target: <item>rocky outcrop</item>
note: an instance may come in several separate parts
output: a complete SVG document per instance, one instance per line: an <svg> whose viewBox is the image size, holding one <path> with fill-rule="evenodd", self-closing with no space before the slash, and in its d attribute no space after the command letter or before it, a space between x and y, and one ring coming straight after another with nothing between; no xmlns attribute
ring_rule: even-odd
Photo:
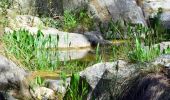
<svg viewBox="0 0 170 100"><path fill-rule="evenodd" d="M88 99L90 99L94 98L96 100L110 100L117 94L113 94L117 92L114 92L120 90L121 86L126 82L126 78L127 79L133 75L134 77L135 70L133 65L129 65L127 62L119 60L120 61L113 62L109 62L96 64L92 66L85 69L84 71L80 72L80 74L81 78L85 79L90 86L91 87L90 90L91 90L88 95Z"/></svg>
<svg viewBox="0 0 170 100"><path fill-rule="evenodd" d="M123 93L123 95L117 100L169 100L170 98L169 91L170 93L169 79L165 76L161 74L148 74L150 75L145 75L141 77L141 76L136 77L136 81L135 79L129 83L127 87L128 87Z"/></svg>
<svg viewBox="0 0 170 100"><path fill-rule="evenodd" d="M13 95L18 94L21 96L25 96L26 99L27 97L30 98L29 92L28 89L28 84L26 80L25 81L26 77L30 74L27 72L22 68L18 66L13 62L9 60L5 57L1 55L0 56L0 91L5 91L3 92L10 90L14 90L18 92L13 93L15 94Z"/></svg>
<svg viewBox="0 0 170 100"><path fill-rule="evenodd" d="M9 25L5 30L6 33L13 32L13 30L18 30L23 29L27 30L31 33L33 34L37 34L38 30L41 30L42 34L43 32L44 37L41 38L38 44L41 46L44 40L45 42L48 38L49 40L49 34L51 37L51 41L50 43L46 43L45 47L50 47L55 48L53 47L64 48L75 48L86 47L90 47L90 43L87 38L83 35L82 34L74 33L63 32L58 30L54 28L46 27L44 27L43 22L37 17L29 15L17 15L16 17L12 18L9 17Z"/></svg>
<svg viewBox="0 0 170 100"><path fill-rule="evenodd" d="M57 99L55 97L55 92L51 89L44 87L35 87L37 88L32 88L34 89L30 91L34 99L42 100L46 99L53 100Z"/></svg>
<svg viewBox="0 0 170 100"><path fill-rule="evenodd" d="M11 61L4 57L5 56L0 55L0 75L1 73L0 78L0 90L6 90L10 88L12 88L19 89L20 87L21 85L22 87L21 83L28 74L23 68L19 67Z"/></svg>
<svg viewBox="0 0 170 100"><path fill-rule="evenodd" d="M170 29L170 23L169 25L170 21L170 1L168 0L143 0L142 6L144 14L146 19L149 19L149 17L154 18L152 17L156 16L159 10L162 10L162 14L160 15L160 19L162 23L165 27L166 28Z"/></svg>
<svg viewBox="0 0 170 100"><path fill-rule="evenodd" d="M49 80L49 79L45 81L45 83L47 86L49 88L53 90L58 93L62 94L64 97L64 95L66 92L67 87L70 85L70 78L67 78L65 81L61 80Z"/></svg>
<svg viewBox="0 0 170 100"><path fill-rule="evenodd" d="M111 99L120 100L152 100L152 98L160 100L163 98L169 98L167 94L166 94L169 89L170 88L168 84L169 84L168 79L170 75L169 66L170 68L170 56L168 55L162 55L150 63L141 63L131 64L127 62L120 60L113 62L111 62L99 63L85 69L84 71L80 72L80 74L81 78L86 80L90 87L90 90L88 95L88 99L103 100L113 100ZM134 91L134 94L130 94L133 93ZM161 70L164 69L166 70ZM161 72L163 71L164 73Z"/></svg>
<svg viewBox="0 0 170 100"><path fill-rule="evenodd" d="M88 10L88 13L94 20L99 21L105 22L111 20L109 19L118 20L125 20L129 22L136 23L140 23L144 25L146 25L141 8L137 6L136 1L137 0L89 0L51 0L50 2L47 0L13 0L17 3L14 4L16 9L17 9L21 10L19 11L24 13L27 12L35 12L35 8L38 12L36 13L40 13L40 15L46 14L47 15L51 14L56 15L60 15L66 10L70 10L74 11L75 10L84 8Z"/></svg>

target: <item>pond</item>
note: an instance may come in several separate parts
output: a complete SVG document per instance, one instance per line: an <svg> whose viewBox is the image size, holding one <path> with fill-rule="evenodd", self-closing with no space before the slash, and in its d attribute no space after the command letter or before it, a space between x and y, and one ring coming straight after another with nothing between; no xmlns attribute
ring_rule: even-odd
<svg viewBox="0 0 170 100"><path fill-rule="evenodd" d="M127 47L128 47L127 40L113 40L112 43L114 45L106 46L98 46L89 48L85 48L67 49L69 48L61 49L52 49L44 50L46 51L44 54L44 51L42 48L37 54L37 56L40 58L44 57L45 54L46 56L47 58L51 64L51 66L54 66L54 69L49 71L48 70L34 71L32 77L39 76L43 78L54 79L55 79L59 78L61 73L67 73L67 76L69 76L73 73L78 72L96 63L102 62L106 62L113 61L119 59L126 59L126 53L124 52L128 52Z"/></svg>

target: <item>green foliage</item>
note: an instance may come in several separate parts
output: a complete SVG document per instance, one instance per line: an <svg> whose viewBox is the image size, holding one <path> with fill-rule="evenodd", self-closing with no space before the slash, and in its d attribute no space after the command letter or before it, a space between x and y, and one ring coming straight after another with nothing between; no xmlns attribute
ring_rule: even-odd
<svg viewBox="0 0 170 100"><path fill-rule="evenodd" d="M98 42L96 49L95 53L96 51L96 62L101 62L102 60L102 55L101 57L100 53L99 49L100 51L100 46Z"/></svg>
<svg viewBox="0 0 170 100"><path fill-rule="evenodd" d="M52 36L49 36L51 35L45 37L41 31L37 31L39 32L35 35L30 34L27 30L17 30L19 31L15 31L12 33L7 33L3 35L2 40L2 41L5 45L5 54L10 57L18 59L16 60L25 67L31 70L44 70L55 71L56 69L61 70L62 70L63 73L71 74L71 73L79 71L83 69L87 66L88 66L88 62L78 61L60 61L58 51L58 47L52 48L56 50L54 51L53 51L49 48L45 48L45 45L52 45L52 43L50 42L54 41L54 38L52 41ZM56 59L51 59L52 55L56 57ZM59 37L58 35L55 40L57 41L58 41ZM55 52L56 53L51 53L51 52Z"/></svg>
<svg viewBox="0 0 170 100"><path fill-rule="evenodd" d="M44 79L38 76L35 78L35 85L42 86L46 85L44 83Z"/></svg>
<svg viewBox="0 0 170 100"><path fill-rule="evenodd" d="M83 9L82 9L76 13L76 18L79 25L83 27L81 28L86 28L88 30L92 30L94 27L94 22L92 18L90 18L87 12L87 10Z"/></svg>
<svg viewBox="0 0 170 100"><path fill-rule="evenodd" d="M75 14L74 14L69 11L64 11L64 19L63 23L64 21L63 26L64 31L72 31L78 24L76 19Z"/></svg>
<svg viewBox="0 0 170 100"><path fill-rule="evenodd" d="M70 86L68 87L67 92L64 98L64 100L83 100L84 99L85 100L86 97L88 92L88 86L86 82L81 80L79 74L73 74L71 78Z"/></svg>
<svg viewBox="0 0 170 100"><path fill-rule="evenodd" d="M7 10L8 9L12 2L10 1L12 0L1 0L0 3L0 7L2 11L1 10L1 14L6 15L7 13L6 9Z"/></svg>
<svg viewBox="0 0 170 100"><path fill-rule="evenodd" d="M17 58L16 59L20 60L21 63L26 67L33 70L51 70L55 69L52 67L56 66L57 66L58 63L57 62L52 66L52 62L46 54L47 50L41 50L40 47L44 47L45 45L46 44L50 42L50 35L47 40L42 41L42 39L44 36L42 32L40 31L39 30L36 36L35 34L35 36L31 34L26 30L18 30L20 31L15 31L12 33L7 33L3 35L2 41L5 43L6 47L5 49L8 55L9 54L13 55ZM42 55L39 55L40 54Z"/></svg>
<svg viewBox="0 0 170 100"><path fill-rule="evenodd" d="M103 34L104 32L104 38L109 40L119 38L117 37L118 35L120 39L121 38L125 37L124 36L124 28L121 21L117 21L117 22L110 21L108 24L108 26L107 28L104 24L104 26L100 24L100 30Z"/></svg>
<svg viewBox="0 0 170 100"><path fill-rule="evenodd" d="M63 22L62 19L55 19L48 17L44 18L41 18L41 19L45 25L45 26L50 27L56 28L57 29L61 29L62 27Z"/></svg>
<svg viewBox="0 0 170 100"><path fill-rule="evenodd" d="M129 59L133 61L137 61L142 62L150 61L151 60L159 55L160 55L160 47L150 47L147 49L148 48L143 48L141 43L137 37L136 39L136 45L134 49L130 54L129 52Z"/></svg>
<svg viewBox="0 0 170 100"><path fill-rule="evenodd" d="M170 47L168 46L167 48L163 50L163 53L166 54L170 54Z"/></svg>

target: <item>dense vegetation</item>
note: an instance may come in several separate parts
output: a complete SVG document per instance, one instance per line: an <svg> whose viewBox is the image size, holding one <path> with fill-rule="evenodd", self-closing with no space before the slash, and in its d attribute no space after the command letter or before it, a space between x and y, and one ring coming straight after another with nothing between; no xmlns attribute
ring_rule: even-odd
<svg viewBox="0 0 170 100"><path fill-rule="evenodd" d="M124 39L125 43L118 45L102 46L99 44L93 48L93 56L95 56L95 59L88 61L81 60L60 61L60 57L59 59L58 54L59 47L53 48L46 48L45 45L51 45L52 39L52 35L46 36L41 32L41 27L37 34L31 34L28 30L22 29L14 31L10 33L6 33L1 36L1 41L3 45L4 49L2 53L15 61L19 64L23 66L31 71L51 71L53 72L60 71L60 78L64 80L67 78L65 77L72 75L72 79L70 87L68 87L66 96L63 98L66 100L82 100L87 94L88 88L87 84L83 83L80 79L79 74L74 74L80 71L89 66L99 62L111 61L115 61L119 59L126 60L130 62L138 62L143 63L152 61L155 58L164 53L170 53L170 48L166 48L162 53L159 45L155 46L156 43L160 43L162 41L166 41L170 39L167 36L168 30L164 29L162 25L160 24L159 20L159 16L160 12L158 12L158 15L153 19L153 23L147 27L139 24L133 24L129 22L119 21L115 22L110 20L107 26L108 27L104 26L100 23L95 23L92 18L88 15L86 10L83 9L76 12L64 11L63 16L57 16L57 18L53 18L48 16L42 17L41 18L45 25L46 26L56 28L63 31L72 32L78 32L83 33L87 31L95 30L95 27L99 27L104 39L112 41L113 40L120 41ZM0 8L2 8L2 16L4 16L0 22L4 27L8 25L8 21L5 16L6 16L6 10L8 7L8 0L4 0L4 2L0 2ZM43 85L43 78L37 76L34 84ZM51 55L55 55L56 59L51 59ZM56 37L55 41L58 41L60 37ZM81 89L78 87L80 83L82 85ZM109 55L109 57L105 58L106 55ZM49 52L56 52L50 54Z"/></svg>

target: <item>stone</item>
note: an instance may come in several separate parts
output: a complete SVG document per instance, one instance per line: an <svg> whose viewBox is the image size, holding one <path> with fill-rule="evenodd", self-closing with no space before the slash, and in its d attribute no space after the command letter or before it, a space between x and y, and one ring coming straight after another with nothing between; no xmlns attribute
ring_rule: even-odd
<svg viewBox="0 0 170 100"><path fill-rule="evenodd" d="M39 28L39 29L44 27L43 22L40 20L41 19L35 16L27 15L17 15L12 17L10 16L8 17L9 23L8 27L12 28L13 29L18 29L24 27L35 27Z"/></svg>
<svg viewBox="0 0 170 100"><path fill-rule="evenodd" d="M159 65L170 68L170 55L169 54L165 54L163 55L162 55L156 58L152 63L154 65Z"/></svg>
<svg viewBox="0 0 170 100"><path fill-rule="evenodd" d="M49 79L45 81L45 83L47 86L49 88L53 90L58 93L62 94L64 97L64 95L66 92L67 87L70 85L70 78L67 78L65 82L62 80L49 80Z"/></svg>
<svg viewBox="0 0 170 100"><path fill-rule="evenodd" d="M170 29L170 23L169 25L170 19L170 1L168 0L143 0L142 8L145 16L145 19L148 20L150 16L152 18L157 15L159 9L161 8L163 12L162 13L160 16L161 24L163 24L165 28Z"/></svg>
<svg viewBox="0 0 170 100"><path fill-rule="evenodd" d="M169 92L170 92L169 80L170 79L165 76L165 75L158 73L150 73L149 75L149 73L146 75L140 75L135 78L135 80L131 80L131 82L127 83L127 86L129 87L125 87L123 93L119 96L121 97L117 100L169 100L170 98Z"/></svg>
<svg viewBox="0 0 170 100"><path fill-rule="evenodd" d="M5 57L1 55L0 56L0 90L7 90L11 88L13 89L17 89L17 90L23 87L20 86L22 86L22 82L26 77L28 74L24 69L18 66L13 62L9 60Z"/></svg>
<svg viewBox="0 0 170 100"><path fill-rule="evenodd" d="M30 95L28 87L29 89L29 80L26 80L29 75L30 75L28 71L24 70L22 67L17 65L13 62L5 57L1 55L0 56L0 91L5 92L9 90L14 91L16 91L9 95L11 95L17 98L21 98L20 97L29 99L31 98Z"/></svg>
<svg viewBox="0 0 170 100"><path fill-rule="evenodd" d="M19 11L24 13L27 12L35 12L35 10L38 10L37 14L38 13L41 15L51 15L52 13L53 17L55 15L62 15L64 11L69 10L73 11L78 10L80 10L84 8L88 10L88 14L96 21L100 21L105 22L110 20L111 19L115 20L113 21L121 20L125 20L129 22L135 23L139 23L145 25L146 25L146 23L143 16L143 13L140 7L136 5L136 0L89 0L53 0L50 2L47 0L13 0L17 3L13 4L17 7L12 7L17 9L21 10Z"/></svg>
<svg viewBox="0 0 170 100"><path fill-rule="evenodd" d="M44 40L45 42L48 38L49 40L49 35L51 38L51 42L49 42L45 44L45 48L58 48L56 47L61 48L79 48L90 47L91 45L91 44L85 36L81 34L76 33L72 33L64 32L58 30L54 28L46 27L48 28L41 29L42 34L43 32L44 37L41 37L39 42L38 40L39 47L40 49ZM37 34L37 33L39 29L36 27L31 27L27 26L25 27L19 27L22 29L28 30L29 32L33 34ZM20 30L18 29L13 29L9 30L8 28L8 32L5 33L7 33L12 31L13 30ZM43 46L44 48L44 45Z"/></svg>
<svg viewBox="0 0 170 100"><path fill-rule="evenodd" d="M50 100L48 99L53 100L55 100L55 92L52 90L48 88L44 87L34 87L36 88L32 88L34 89L30 91L32 95L34 98L34 99L45 100Z"/></svg>
<svg viewBox="0 0 170 100"><path fill-rule="evenodd" d="M170 47L170 42L168 41L164 42L162 42L154 45L154 47L160 46L160 51L162 52L169 47Z"/></svg>
<svg viewBox="0 0 170 100"><path fill-rule="evenodd" d="M81 78L86 80L90 87L91 87L88 95L88 99L92 99L92 97L96 100L109 100L112 98L109 98L114 96L114 94L109 94L114 91L114 87L115 88L119 89L121 87L121 83L123 84L125 80L129 77L131 77L131 75L135 75L136 74L132 74L135 72L134 65L130 65L126 62L121 60L120 60L113 62L109 62L99 63L85 69L84 71L80 72L80 74ZM116 86L118 87L115 87Z"/></svg>
<svg viewBox="0 0 170 100"><path fill-rule="evenodd" d="M91 32L86 32L82 34L85 35L87 38L89 42L90 40L91 45L93 46L97 46L97 44L106 45L113 44L109 41L104 39L101 33L102 32L96 31L89 31Z"/></svg>

